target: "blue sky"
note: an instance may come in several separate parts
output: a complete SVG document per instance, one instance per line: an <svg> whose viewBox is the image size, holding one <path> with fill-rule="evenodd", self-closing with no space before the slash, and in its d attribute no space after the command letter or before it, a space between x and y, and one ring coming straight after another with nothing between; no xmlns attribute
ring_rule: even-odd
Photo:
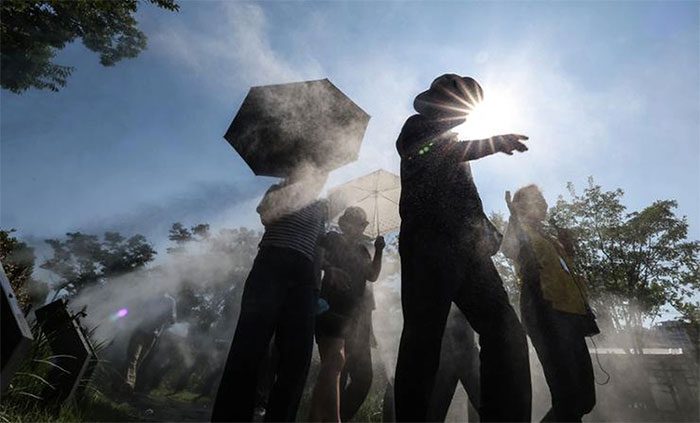
<svg viewBox="0 0 700 423"><path fill-rule="evenodd" d="M394 143L403 121L412 113L412 99L437 76L448 71L473 76L482 83L486 98L507 106L508 114L494 123L494 131L527 133L531 150L522 155L489 157L472 165L486 209L505 211L502 192L533 182L540 184L551 204L571 180L581 189L590 174L607 189L624 188L625 202L632 211L659 199L677 199L680 213L689 217L691 237L700 239L700 5L695 2L496 2L488 3L438 2L266 2L262 3L182 1L180 13L169 13L144 4L139 14L140 26L149 38L149 48L138 57L104 69L96 56L77 42L58 54L56 62L76 68L67 86L58 93L30 91L18 96L2 90L0 124L0 227L17 228L25 239L39 240L72 231L102 232L107 229L143 233L160 247L172 222L210 222L214 226L260 226L253 208L272 179L255 177L222 136L250 86L327 77L372 116L358 161L332 173L327 188L379 168L399 172Z"/></svg>

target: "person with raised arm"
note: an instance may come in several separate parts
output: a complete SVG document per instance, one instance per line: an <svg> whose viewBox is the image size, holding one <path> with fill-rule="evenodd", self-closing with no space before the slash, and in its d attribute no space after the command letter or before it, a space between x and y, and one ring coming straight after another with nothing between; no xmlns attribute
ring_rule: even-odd
<svg viewBox="0 0 700 423"><path fill-rule="evenodd" d="M343 395L347 395L349 389L354 401L358 401L357 409L361 405L369 390L371 383L371 357L363 359L354 356L352 365L369 367L369 380L365 380L367 369L352 369L350 385L341 387L341 375L347 363L346 356L348 348L354 355L359 353L355 347L359 343L369 346L371 333L371 309L368 317L366 308L366 281L375 282L379 276L385 242L383 236L378 236L374 242L375 253L373 258L364 244L364 231L368 224L366 213L361 207L348 207L337 221L342 233L331 231L320 242L324 252L323 277L320 297L325 306L316 319L316 336L321 362L321 366L312 397L310 415L310 421L341 422L341 400Z"/></svg>
<svg viewBox="0 0 700 423"><path fill-rule="evenodd" d="M546 225L547 203L539 188L535 185L528 185L517 190L511 200L510 191L506 191L506 202L510 211L510 217L503 243L502 250L506 256L514 261L520 282L521 295L520 300L521 317L540 361L550 390L552 406L543 418L542 422L580 422L583 416L591 411L595 404L595 390L593 368L585 337L599 333L595 318L589 306L584 281L574 273L573 263L574 249L570 234L556 225Z"/></svg>
<svg viewBox="0 0 700 423"><path fill-rule="evenodd" d="M401 176L402 188L400 202L401 227L399 236L402 276L401 292L404 321L395 376L395 409L397 421L426 421L439 361L442 338L451 303L455 303L479 335L481 396L479 413L483 421L529 421L531 412L531 386L526 337L491 258L499 249L501 236L485 215L480 197L471 174L469 162L500 152L507 154L526 151L524 135L510 134L472 141L461 141L452 129L464 122L483 96L482 88L474 79L453 74L445 74L435 79L429 89L415 97L414 108L419 113L407 118L396 143L401 160Z"/></svg>

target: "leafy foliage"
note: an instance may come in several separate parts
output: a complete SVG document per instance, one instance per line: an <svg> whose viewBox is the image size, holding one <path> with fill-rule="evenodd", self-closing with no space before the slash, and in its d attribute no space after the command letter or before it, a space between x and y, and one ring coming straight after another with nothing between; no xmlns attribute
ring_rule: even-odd
<svg viewBox="0 0 700 423"><path fill-rule="evenodd" d="M681 312L686 319L697 322L700 308L697 297L700 292L700 242L687 240L688 226L686 219L675 215L676 202L669 200L657 201L640 211L627 213L621 202L623 190L605 191L589 177L589 184L581 195L577 194L572 184L568 185L570 200L560 197L550 213L557 225L571 229L578 240L576 262L578 269L587 279L596 309L608 316L616 329L630 329L641 328L645 319L654 319L670 306Z"/></svg>
<svg viewBox="0 0 700 423"><path fill-rule="evenodd" d="M20 306L24 309L31 304L42 303L48 293L48 289L47 285L33 278L32 274L34 270L35 259L34 250L25 243L11 235L16 230L12 229L8 231L0 230L0 261L7 276Z"/></svg>
<svg viewBox="0 0 700 423"><path fill-rule="evenodd" d="M0 47L2 73L0 79L2 87L16 93L20 93L32 87L57 91L66 84L67 80L74 68L53 63L56 52L77 39L81 39L86 47L100 55L100 63L105 66L112 66L122 59L135 57L146 48L146 37L137 27L137 22L134 16L139 4L139 0L77 0L73 1L51 0L3 0L0 4L0 36L2 40ZM152 4L170 11L178 11L179 7L174 0L148 0Z"/></svg>
<svg viewBox="0 0 700 423"><path fill-rule="evenodd" d="M511 304L517 305L520 301L520 287L517 275L511 261L505 257L506 256L500 251L492 257L493 262L503 282L504 287L509 297ZM504 235L505 233L508 222L503 215L497 212L492 212L489 218L496 228ZM515 307L516 312L519 313L519 308Z"/></svg>
<svg viewBox="0 0 700 423"><path fill-rule="evenodd" d="M138 234L127 239L117 232L105 232L102 242L97 236L75 232L66 234L66 240L50 239L44 241L53 248L53 257L45 261L40 267L50 271L59 276L61 280L53 286L57 293L62 290L66 290L69 296L73 296L86 287L132 271L142 267L153 259L156 252L143 235Z"/></svg>
<svg viewBox="0 0 700 423"><path fill-rule="evenodd" d="M167 248L167 252L172 254L184 252L186 244L192 241L201 241L209 238L209 231L210 225L201 223L193 226L188 229L181 222L177 222L172 225L168 235L168 239L174 242L176 246Z"/></svg>
<svg viewBox="0 0 700 423"><path fill-rule="evenodd" d="M221 279L204 284L194 281L186 282L178 296L178 302L179 314L191 321L201 331L208 330L222 319L229 323L235 308L234 301L239 297L228 291L241 288L257 253L257 247L261 234L248 228L223 229L214 235L209 234L209 224L199 224L194 226L189 230L179 223L174 223L171 229L169 239L176 243L175 247L168 248L168 252L183 255L188 253L187 247L198 247L198 253L207 256L212 260L224 258L231 263L232 274L225 275Z"/></svg>

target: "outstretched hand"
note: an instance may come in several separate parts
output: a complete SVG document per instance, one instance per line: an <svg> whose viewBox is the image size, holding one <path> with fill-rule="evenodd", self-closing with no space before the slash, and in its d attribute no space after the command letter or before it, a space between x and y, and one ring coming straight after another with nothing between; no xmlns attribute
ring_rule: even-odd
<svg viewBox="0 0 700 423"><path fill-rule="evenodd" d="M528 150L527 146L520 141L528 140L530 138L526 136L518 134L506 134L492 137L491 140L493 143L495 150L510 155L515 151L523 152Z"/></svg>

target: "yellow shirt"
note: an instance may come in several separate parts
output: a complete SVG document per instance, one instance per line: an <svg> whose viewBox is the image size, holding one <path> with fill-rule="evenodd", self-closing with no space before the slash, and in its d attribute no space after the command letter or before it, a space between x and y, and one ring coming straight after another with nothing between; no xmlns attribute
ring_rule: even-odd
<svg viewBox="0 0 700 423"><path fill-rule="evenodd" d="M528 238L534 255L537 261L539 272L539 280L543 297L552 303L552 307L557 310L570 313L585 315L587 302L585 284L573 274L572 260L566 253L561 244L555 239L526 224L521 224L522 229ZM523 279L520 269L517 270L520 275L521 285Z"/></svg>

